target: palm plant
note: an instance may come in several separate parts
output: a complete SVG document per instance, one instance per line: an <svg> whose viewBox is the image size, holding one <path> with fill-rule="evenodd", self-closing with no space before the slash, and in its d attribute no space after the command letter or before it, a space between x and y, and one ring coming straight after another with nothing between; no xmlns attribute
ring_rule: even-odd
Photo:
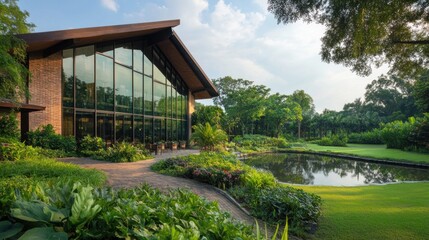
<svg viewBox="0 0 429 240"><path fill-rule="evenodd" d="M211 126L210 124L206 122L205 125L199 124L198 124L192 127L194 131L192 135L191 140L195 142L198 146L200 146L202 150L214 151L216 146L218 146L224 143L228 140L228 138L225 132L221 129L216 128L215 126Z"/></svg>

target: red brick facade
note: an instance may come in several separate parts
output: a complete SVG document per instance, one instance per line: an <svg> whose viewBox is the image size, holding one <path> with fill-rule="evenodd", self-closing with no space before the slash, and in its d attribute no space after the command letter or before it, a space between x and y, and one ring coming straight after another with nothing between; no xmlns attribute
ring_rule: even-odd
<svg viewBox="0 0 429 240"><path fill-rule="evenodd" d="M29 85L31 96L29 103L46 107L45 111L33 112L29 114L29 126L30 130L34 130L41 125L52 124L57 133L61 133L62 105L62 100L61 96L62 92L61 84L62 60L61 51L45 58L41 55L31 54L29 62L29 69L31 73L31 81Z"/></svg>

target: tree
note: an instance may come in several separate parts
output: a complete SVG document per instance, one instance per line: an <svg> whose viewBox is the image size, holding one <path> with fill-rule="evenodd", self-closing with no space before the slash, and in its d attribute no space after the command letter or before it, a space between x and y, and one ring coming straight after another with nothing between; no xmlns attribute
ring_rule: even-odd
<svg viewBox="0 0 429 240"><path fill-rule="evenodd" d="M16 101L22 100L24 97L28 97L29 95L27 87L27 79L29 72L25 65L26 55L26 45L24 41L16 37L16 34L28 33L34 26L33 24L27 22L28 12L20 10L15 0L0 0L0 98L4 98Z"/></svg>
<svg viewBox="0 0 429 240"><path fill-rule="evenodd" d="M373 66L378 67L386 63L391 66L391 73L402 74L406 76L416 76L429 65L429 32L427 28L429 21L429 1L413 0L349 0L345 1L331 0L311 0L307 1L297 0L268 0L268 10L274 14L278 21L286 24L295 22L299 20L318 23L327 27L322 40L321 56L324 61L344 64L358 74L365 76L370 74Z"/></svg>
<svg viewBox="0 0 429 240"><path fill-rule="evenodd" d="M220 127L222 118L223 118L224 114L223 109L217 106L205 106L201 104L192 115L192 125L202 124L209 123L210 125Z"/></svg>
<svg viewBox="0 0 429 240"><path fill-rule="evenodd" d="M293 102L287 101L287 96L277 93L269 96L266 100L265 119L270 129L274 129L274 136L277 137L282 133L282 128L287 122L291 121L295 121L301 117L301 109L297 103Z"/></svg>
<svg viewBox="0 0 429 240"><path fill-rule="evenodd" d="M289 96L289 100L294 102L298 104L300 106L302 113L302 117L300 117L296 118L298 129L298 138L302 137L301 136L301 125L302 121L304 118L309 119L314 113L315 112L314 107L313 100L310 95L304 92L304 90L296 90L293 94Z"/></svg>
<svg viewBox="0 0 429 240"><path fill-rule="evenodd" d="M417 80L414 86L414 97L417 105L421 112L425 113L429 113L429 70L419 78Z"/></svg>
<svg viewBox="0 0 429 240"><path fill-rule="evenodd" d="M365 107L371 111L379 113L380 116L385 118L386 122L397 120L406 120L408 117L413 116L417 113L417 109L415 103L412 93L414 89L412 84L410 82L394 76L382 76L375 80L366 86L365 99Z"/></svg>
<svg viewBox="0 0 429 240"><path fill-rule="evenodd" d="M259 120L263 116L265 107L264 103L267 96L269 95L270 89L262 85L253 85L252 81L240 79L234 79L228 76L226 77L213 80L213 82L219 91L220 96L214 99L215 104L224 108L226 114L229 121L236 123L241 129L241 134L244 134L249 131L253 133L255 121Z"/></svg>

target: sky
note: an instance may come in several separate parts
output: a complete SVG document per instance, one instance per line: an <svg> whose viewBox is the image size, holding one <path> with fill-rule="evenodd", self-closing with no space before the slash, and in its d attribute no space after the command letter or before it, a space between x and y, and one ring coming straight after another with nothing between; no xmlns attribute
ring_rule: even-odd
<svg viewBox="0 0 429 240"><path fill-rule="evenodd" d="M47 0L20 0L18 3L21 9L29 12L30 16L28 20L36 25L35 32L39 32L77 28L124 24L175 19L180 19L180 25L174 28L188 49L210 79L215 79L226 76L250 80L257 84L264 85L270 88L272 93L291 94L296 90L303 90L312 97L318 112L328 109L340 111L345 104L363 97L366 85L379 76L387 72L387 68L373 69L373 74L367 77L360 77L342 65L322 62L319 54L321 47L321 38L324 33L325 26L300 22L286 25L278 24L272 13L267 12L267 0L123 0L77 0L69 1ZM211 104L211 101L205 100L203 104Z"/></svg>

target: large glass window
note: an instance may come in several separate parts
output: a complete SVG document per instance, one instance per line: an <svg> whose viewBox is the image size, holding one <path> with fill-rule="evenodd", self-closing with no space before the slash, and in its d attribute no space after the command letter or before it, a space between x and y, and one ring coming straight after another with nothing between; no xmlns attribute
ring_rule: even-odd
<svg viewBox="0 0 429 240"><path fill-rule="evenodd" d="M113 73L113 59L104 56L97 53L96 58L96 81L97 89L97 109L102 110L114 111L114 93L113 88L114 90Z"/></svg>
<svg viewBox="0 0 429 240"><path fill-rule="evenodd" d="M86 46L88 47L75 48L75 62L76 100L76 107L81 108L94 109L94 101L95 103L94 95L95 95L94 91L95 87L94 78L94 46Z"/></svg>
<svg viewBox="0 0 429 240"><path fill-rule="evenodd" d="M127 142L131 142L132 140L133 134L132 119L132 115L119 115L119 113L116 117L116 125L115 129L116 133L116 141L119 142L125 141Z"/></svg>
<svg viewBox="0 0 429 240"><path fill-rule="evenodd" d="M74 107L74 85L73 64L73 49L63 50L62 74L62 82L63 80L62 88L63 106L66 107Z"/></svg>
<svg viewBox="0 0 429 240"><path fill-rule="evenodd" d="M76 137L77 139L81 139L86 136L88 135L90 136L94 136L94 124L95 126L94 119L94 113L86 112L76 112Z"/></svg>
<svg viewBox="0 0 429 240"><path fill-rule="evenodd" d="M62 134L65 136L70 136L74 135L74 120L73 122L74 117L74 113L73 109L65 108L63 110L62 129Z"/></svg>
<svg viewBox="0 0 429 240"><path fill-rule="evenodd" d="M153 135L153 139L155 143L160 142L162 140L161 135L161 119L155 118L154 120Z"/></svg>
<svg viewBox="0 0 429 240"><path fill-rule="evenodd" d="M145 126L144 127L144 135L145 143L152 143L153 125L153 119L151 118L145 118L144 121Z"/></svg>
<svg viewBox="0 0 429 240"><path fill-rule="evenodd" d="M186 139L187 88L171 64L157 47L149 46L144 46L144 40L131 42L108 42L95 45L63 50L62 69L62 131L64 135L75 135L79 139L87 135L102 137L108 145L116 141L132 141L150 143L154 141L169 141Z"/></svg>
<svg viewBox="0 0 429 240"><path fill-rule="evenodd" d="M138 114L142 114L143 112L143 75L137 72L134 72L134 93L133 97L134 113Z"/></svg>
<svg viewBox="0 0 429 240"><path fill-rule="evenodd" d="M114 118L113 114L106 114L98 113L97 116L97 136L101 138L105 141L107 145L111 145L114 141L114 124L113 120Z"/></svg>
<svg viewBox="0 0 429 240"><path fill-rule="evenodd" d="M135 116L134 119L134 142L143 143L144 141L144 126L143 117L141 116Z"/></svg>
<svg viewBox="0 0 429 240"><path fill-rule="evenodd" d="M134 42L133 45L133 69L138 72L143 73L143 55L142 46L142 42Z"/></svg>
<svg viewBox="0 0 429 240"><path fill-rule="evenodd" d="M113 44L109 43L99 43L101 44L97 44L96 48L96 52L110 57L113 58Z"/></svg>
<svg viewBox="0 0 429 240"><path fill-rule="evenodd" d="M121 65L117 64L115 64L115 83L116 105L116 111L123 112L127 112L131 113L132 111L132 75L132 70Z"/></svg>
<svg viewBox="0 0 429 240"><path fill-rule="evenodd" d="M166 98L165 100L166 94L166 86L157 82L154 82L154 94L153 98L154 108L154 115L157 116L165 116L166 106Z"/></svg>
<svg viewBox="0 0 429 240"><path fill-rule="evenodd" d="M132 60L133 62L132 54L133 52L131 43L119 43L115 44L115 61L118 63L120 63L127 66L132 67Z"/></svg>
<svg viewBox="0 0 429 240"><path fill-rule="evenodd" d="M153 105L152 92L153 90L152 83L153 85L152 78L151 78L145 75L144 78L144 107L145 111L144 111L146 115L153 115Z"/></svg>

